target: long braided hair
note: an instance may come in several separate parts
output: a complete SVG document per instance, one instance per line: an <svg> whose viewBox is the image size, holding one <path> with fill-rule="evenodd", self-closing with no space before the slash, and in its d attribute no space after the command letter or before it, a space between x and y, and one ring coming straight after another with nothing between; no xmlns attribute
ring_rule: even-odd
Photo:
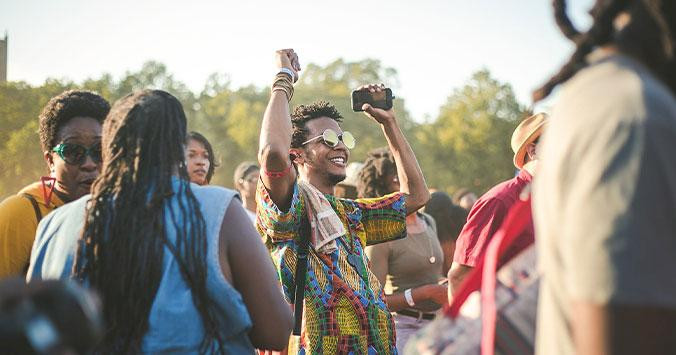
<svg viewBox="0 0 676 355"><path fill-rule="evenodd" d="M105 338L96 350L105 353L136 353L141 351L142 340L149 327L149 316L163 273L163 258L165 247L172 253L178 264L183 278L192 292L193 301L202 319L205 335L200 347L201 352L209 350L222 351L223 340L218 331L215 308L206 291L207 250L206 227L198 202L191 190L184 160L184 147L186 136L186 118L180 102L169 93L158 90L147 90L130 94L116 102L103 126L102 143L104 160L101 174L95 182L83 232L80 240L73 271L78 280L86 281L101 294L106 325ZM173 227L176 231L176 241L169 241L166 230ZM180 178L177 190L172 187L172 178L177 172ZM169 202L174 194L178 201L178 211L174 210ZM165 216L168 212L172 225L165 224ZM177 224L178 215L184 224Z"/></svg>
<svg viewBox="0 0 676 355"><path fill-rule="evenodd" d="M387 184L386 177L397 172L396 164L392 155L388 148L384 147L382 148L377 148L369 152L363 166L358 173L357 182L357 189L359 198L371 198L380 197L391 193Z"/></svg>
<svg viewBox="0 0 676 355"><path fill-rule="evenodd" d="M533 100L538 101L547 97L555 87L571 78L581 69L587 65L585 58L594 49L611 43L617 45L620 50L637 58L649 67L655 75L667 85L676 96L676 58L675 51L676 43L674 35L676 35L676 0L598 0L590 12L593 19L593 24L587 32L582 33L575 28L566 12L566 0L553 0L554 11L556 23L565 36L576 44L576 49L567 63L550 79L540 88L533 93ZM629 16L629 23L617 31L615 22L619 15L625 11Z"/></svg>

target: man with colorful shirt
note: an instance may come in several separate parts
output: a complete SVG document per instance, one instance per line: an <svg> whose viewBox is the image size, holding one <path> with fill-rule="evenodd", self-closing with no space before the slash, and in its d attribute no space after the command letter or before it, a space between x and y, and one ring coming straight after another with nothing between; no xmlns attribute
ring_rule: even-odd
<svg viewBox="0 0 676 355"><path fill-rule="evenodd" d="M547 121L547 114L539 113L524 119L517 127L512 135L511 144L512 149L515 153L513 160L515 167L520 170L517 176L501 183L492 188L477 200L470 211L467 221L456 241L456 247L451 268L448 273L449 283L449 300L452 299L452 294L459 286L470 271L474 268L489 242L501 225L511 207L517 202L522 191L530 183L535 172L538 159L536 147ZM534 230L533 232L532 220L526 231L527 236L518 239L526 243L533 240Z"/></svg>
<svg viewBox="0 0 676 355"><path fill-rule="evenodd" d="M307 269L305 274L304 305L303 314L302 329L298 353L326 354L343 353L396 354L394 327L383 297L382 288L374 274L369 269L369 263L363 250L365 246L402 238L406 235L405 216L421 208L430 196L414 154L399 127L393 111L374 108L367 104L363 106L364 111L381 126L397 164L401 191L381 198L352 200L336 198L333 194L335 185L344 179L350 151L355 142L350 133L342 131L338 123L343 119L334 107L324 101L298 107L291 116L288 103L293 93L293 84L300 69L296 53L291 49L277 51L276 56L279 73L273 85L270 100L264 116L260 139L259 156L261 178L258 188L258 227L275 263L286 299L291 304L295 304L296 269L301 238L301 224L309 223ZM360 88L371 93L382 93L383 86L371 85Z"/></svg>

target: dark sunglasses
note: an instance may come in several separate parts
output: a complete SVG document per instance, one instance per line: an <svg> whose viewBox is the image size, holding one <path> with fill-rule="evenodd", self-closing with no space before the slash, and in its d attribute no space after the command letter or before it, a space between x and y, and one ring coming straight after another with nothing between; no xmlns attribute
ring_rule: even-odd
<svg viewBox="0 0 676 355"><path fill-rule="evenodd" d="M102 151L101 144L98 143L88 148L78 144L70 143L62 143L54 147L52 151L57 153L65 162L71 165L80 165L84 163L87 156L91 157L92 161L97 164L101 163L102 159Z"/></svg>
<svg viewBox="0 0 676 355"><path fill-rule="evenodd" d="M325 129L321 135L314 137L302 143L303 146L308 143L321 138L323 141L323 143L332 148L335 148L341 140L349 150L355 148L356 141L354 137L350 132L346 131L339 135L331 129Z"/></svg>

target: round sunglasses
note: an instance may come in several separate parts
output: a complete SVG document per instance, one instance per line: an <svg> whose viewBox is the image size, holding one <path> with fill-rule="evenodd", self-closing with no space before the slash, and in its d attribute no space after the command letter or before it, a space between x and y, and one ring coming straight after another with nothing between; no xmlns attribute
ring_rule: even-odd
<svg viewBox="0 0 676 355"><path fill-rule="evenodd" d="M101 144L98 143L88 148L78 144L70 143L62 143L54 147L52 151L57 153L65 162L71 165L80 165L84 163L87 156L91 157L92 161L97 164L101 163L102 159L102 151Z"/></svg>
<svg viewBox="0 0 676 355"><path fill-rule="evenodd" d="M325 129L321 135L312 138L302 143L304 145L313 141L321 138L324 144L332 148L335 148L341 140L348 149L352 149L355 147L356 141L354 137L350 132L346 131L339 135L334 130L330 129Z"/></svg>

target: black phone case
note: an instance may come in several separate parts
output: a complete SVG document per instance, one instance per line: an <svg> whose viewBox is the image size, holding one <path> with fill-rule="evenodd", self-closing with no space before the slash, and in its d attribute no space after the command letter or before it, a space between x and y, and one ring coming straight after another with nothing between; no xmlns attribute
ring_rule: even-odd
<svg viewBox="0 0 676 355"><path fill-rule="evenodd" d="M374 99L372 95L369 91L363 90L357 90L353 91L351 96L351 100L353 111L358 112L363 111L361 108L364 103L369 103L372 107L388 110L393 107L393 97L392 92L390 88L385 88L384 90L385 98L382 100L378 100Z"/></svg>

